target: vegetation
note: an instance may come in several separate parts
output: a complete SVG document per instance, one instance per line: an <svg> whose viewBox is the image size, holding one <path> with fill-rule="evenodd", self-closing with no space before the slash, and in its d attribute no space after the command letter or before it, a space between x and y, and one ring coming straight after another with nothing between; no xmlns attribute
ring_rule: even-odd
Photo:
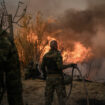
<svg viewBox="0 0 105 105"><path fill-rule="evenodd" d="M17 36L16 34L15 41L16 45L19 53L20 61L25 65L29 64L30 61L34 61L34 64L36 64L40 62L40 59L43 53L45 47L48 43L48 41L47 40L43 41L42 41L44 38L46 34L44 33L47 33L46 29L47 25L47 21L45 20L40 12L38 12L34 23L31 19L31 16L28 15L24 16L24 17L21 22L21 24L23 27L18 29ZM28 26L27 24L28 22Z"/></svg>
<svg viewBox="0 0 105 105"><path fill-rule="evenodd" d="M44 105L44 95L45 81L41 80L26 80L28 81L23 81L24 95L23 93L24 98L24 102L29 104L30 105ZM89 97L90 105L105 105L105 94L104 89L105 91L105 85L101 83L91 82L87 82L86 84L88 89ZM71 95L69 99L69 104L72 105L87 105L86 102L86 98L83 86L83 83L80 81L73 81L73 87ZM55 93L54 102L53 100L53 105L59 105L58 102L58 100L56 95ZM69 86L66 87L68 93L69 90Z"/></svg>

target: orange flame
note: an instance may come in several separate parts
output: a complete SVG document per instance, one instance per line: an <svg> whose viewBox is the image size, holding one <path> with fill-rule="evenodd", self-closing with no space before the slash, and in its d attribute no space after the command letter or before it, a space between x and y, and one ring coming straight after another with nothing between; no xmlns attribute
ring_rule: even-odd
<svg viewBox="0 0 105 105"><path fill-rule="evenodd" d="M27 37L27 40L32 43L36 43L34 42L38 39L37 35L34 34L36 33L31 32Z"/></svg>
<svg viewBox="0 0 105 105"><path fill-rule="evenodd" d="M78 63L85 61L86 61L87 58L88 60L91 55L91 49L89 48L84 47L80 42L76 42L75 44L74 42L74 49L75 50L71 51L68 49L64 49L66 50L62 52L62 55L64 63L77 63L80 62ZM49 43L47 46L46 45L44 51L43 55L48 52L50 48ZM47 38L50 44L51 39L52 40L56 40L56 39L48 36ZM61 44L57 39L58 44L58 46Z"/></svg>
<svg viewBox="0 0 105 105"><path fill-rule="evenodd" d="M86 48L84 45L79 42L75 42L74 45L74 50L72 51L70 51L69 47L68 49L64 48L66 49L62 52L63 62L66 63L80 63L89 59L90 56L92 55L91 50L90 48ZM42 44L40 47L41 48L43 48L43 51L40 59L42 59L42 58L46 52L47 53L50 49L50 48L49 44L51 40L56 40L58 43L58 48L61 44L61 42L60 42L55 38L49 36L47 37L48 43L45 47L44 45L44 49ZM35 42L36 39L37 41L37 37L36 34L35 36L33 32L32 34L30 34L27 38L29 42Z"/></svg>
<svg viewBox="0 0 105 105"><path fill-rule="evenodd" d="M89 48L85 48L80 42L76 42L75 44L74 42L74 50L73 51L67 50L64 51L62 55L63 56L63 60L65 63L74 62L72 63L77 63L80 62L78 63L85 61L87 60L85 59L88 59L91 55L91 49Z"/></svg>

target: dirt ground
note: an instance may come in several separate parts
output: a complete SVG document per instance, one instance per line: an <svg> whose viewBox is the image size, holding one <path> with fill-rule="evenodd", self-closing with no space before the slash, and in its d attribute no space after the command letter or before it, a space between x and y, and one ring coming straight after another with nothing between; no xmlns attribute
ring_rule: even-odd
<svg viewBox="0 0 105 105"><path fill-rule="evenodd" d="M41 80L25 80L27 81L23 81L24 91L24 99L25 103L28 103L30 105L44 105L44 95L45 81ZM90 105L105 105L105 84L100 83L88 82L86 83L88 90L89 97L90 103ZM69 104L72 105L86 105L86 95L84 91L83 83L80 81L74 81L73 83L73 87L71 95L69 99ZM58 105L58 103L56 94L55 92L54 102L53 100L53 105ZM66 86L67 91L68 93L69 87L69 86Z"/></svg>
<svg viewBox="0 0 105 105"><path fill-rule="evenodd" d="M35 80L24 80L23 83L23 91L24 89L23 95L25 104L32 105L44 105L44 95L45 81L37 79ZM86 82L86 87L87 85L88 90L90 105L105 105L105 84L101 83L90 82ZM69 105L86 105L86 96L84 90L83 83L80 81L73 81L73 87L71 95L68 102ZM54 105L59 105L57 99L56 92L54 97L53 104ZM2 105L9 105L6 102L5 97L6 97L5 95L3 102L4 104ZM68 93L69 87L70 86L66 86L66 89Z"/></svg>

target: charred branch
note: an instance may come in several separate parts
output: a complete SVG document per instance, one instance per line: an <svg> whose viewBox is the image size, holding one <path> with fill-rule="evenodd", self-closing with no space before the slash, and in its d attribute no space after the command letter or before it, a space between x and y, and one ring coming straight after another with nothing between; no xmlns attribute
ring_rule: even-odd
<svg viewBox="0 0 105 105"><path fill-rule="evenodd" d="M0 30L0 35L1 35L10 28L11 28L11 25L9 24L10 22L10 20L8 20L9 16L10 16L7 11L6 5L5 4L5 0L3 0L1 3L1 7L0 20L0 27L2 30L1 32ZM24 16L25 16L27 9L27 4L20 15L18 15L20 8L24 3L19 1L18 6L17 8L14 16L12 20L11 18L11 24L15 24L19 26L20 27L25 27L19 24L19 23ZM27 23L28 26L29 22L29 20ZM8 22L9 22L9 23L8 24Z"/></svg>

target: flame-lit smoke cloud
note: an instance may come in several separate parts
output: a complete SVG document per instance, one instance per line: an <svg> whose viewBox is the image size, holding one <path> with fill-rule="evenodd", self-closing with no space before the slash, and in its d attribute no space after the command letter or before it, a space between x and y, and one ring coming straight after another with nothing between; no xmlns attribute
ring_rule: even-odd
<svg viewBox="0 0 105 105"><path fill-rule="evenodd" d="M104 32L105 26L105 2L100 0L100 4L98 0L91 0L93 1L88 0L90 4L88 9L80 11L80 10L69 9L65 11L65 13L61 16L58 17L59 25L55 27L54 25L54 29L59 28L64 31L59 34L60 35L56 35L56 37L62 37L61 40L63 39L64 42L70 46L69 44L73 42L78 41L85 45L87 47L91 47L92 51L94 55L94 57L105 57L105 30ZM94 1L98 1L96 2L94 4Z"/></svg>
<svg viewBox="0 0 105 105"><path fill-rule="evenodd" d="M101 59L104 58L105 58L105 0L30 0L30 4L28 6L28 10L33 16L37 13L36 12L40 10L46 16L54 16L56 19L57 17L58 25L52 24L50 28L51 28L51 31L61 30L62 31L54 35L60 41L62 41L66 48L74 49L73 48L73 43L75 42L79 42L83 44L86 48L90 47L91 48L94 55L94 59L92 62L94 67L94 63L96 62L96 65L100 64L100 67L95 66L95 68L92 67L93 71L93 76L91 72L90 78L93 77L94 74L96 78L104 78L105 78L105 59ZM15 7L18 0L8 0L8 7L11 12L12 10L12 8ZM99 75L96 76L94 71L98 72ZM27 0L20 0L24 2ZM98 64L97 62L98 60ZM91 64L91 61L90 62ZM84 68L85 70L85 67Z"/></svg>
<svg viewBox="0 0 105 105"><path fill-rule="evenodd" d="M43 14L48 16L52 16L54 15L56 19L58 16L58 20L60 23L59 25L51 29L55 30L60 28L60 29L64 31L56 35L61 41L63 38L63 41L66 46L70 46L72 50L72 46L73 42L78 41L85 45L86 47L90 47L93 49L93 53L95 53L96 57L99 56L105 57L105 52L104 48L105 43L104 41L105 37L104 33L105 23L105 0L52 0L30 0L30 2L28 6L28 11L30 11L33 16L35 15L38 10L41 10ZM16 7L16 6L19 0L5 0L9 10L12 12L12 8L13 6L15 11ZM27 4L28 2L28 0L20 0Z"/></svg>
<svg viewBox="0 0 105 105"><path fill-rule="evenodd" d="M79 11L71 9L67 10L66 10L63 16L58 18L58 19L60 22L60 27L63 31L64 29L63 33L61 33L62 38L64 41L64 42L68 44L68 47L70 47L70 42L73 42L78 41L85 45L86 47L90 47L91 48L94 55L94 58L91 62L90 60L91 67L91 71L88 78L90 79L88 80L99 81L105 81L105 62L105 29L105 1L103 0L88 0L88 7L87 9L82 11L78 10ZM83 66L85 71L89 70ZM87 66L89 67L88 63Z"/></svg>

